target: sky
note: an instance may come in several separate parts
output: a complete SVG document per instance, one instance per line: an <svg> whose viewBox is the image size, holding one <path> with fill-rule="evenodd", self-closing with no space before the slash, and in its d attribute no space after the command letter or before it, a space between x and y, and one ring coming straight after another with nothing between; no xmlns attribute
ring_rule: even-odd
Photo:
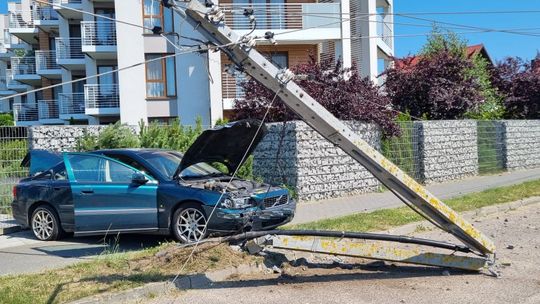
<svg viewBox="0 0 540 304"><path fill-rule="evenodd" d="M517 56L526 59L533 59L540 50L540 0L445 0L441 1L427 0L394 0L394 13L431 12L512 11L530 11L526 13L500 14L476 14L470 15L462 14L440 15L414 15L417 17L456 24L493 29L508 29L535 28L528 32L538 36L529 36L505 33L478 33L460 34L460 36L468 40L469 45L483 43L491 57L495 61L500 60L508 56ZM395 37L395 55L401 57L417 53L426 41L425 35L418 37ZM395 35L419 34L429 32L431 28L394 24ZM433 21L425 21L396 16L394 22L401 23L432 25ZM450 29L456 32L477 31L474 29ZM452 25L440 25L440 27L447 27Z"/></svg>
<svg viewBox="0 0 540 304"><path fill-rule="evenodd" d="M419 24L425 27L395 24L395 35L423 34L430 31L430 27L435 20L463 25L494 29L509 29L536 28L528 32L539 36L529 36L505 33L475 33L461 34L462 37L467 39L470 45L483 43L486 47L493 60L500 60L508 56L517 56L527 59L532 59L540 49L540 9L540 0L441 0L437 1L431 0L394 0L394 13L432 12L461 12L484 11L538 11L529 13L499 14L474 14L428 15L414 16L433 20L431 21L418 20L396 16L394 22L398 23ZM395 37L395 55L401 57L417 53L426 41L426 36L416 37ZM7 9L7 0L0 0L0 13L5 13ZM458 32L476 31L473 29L451 29ZM439 25L443 27L450 25Z"/></svg>

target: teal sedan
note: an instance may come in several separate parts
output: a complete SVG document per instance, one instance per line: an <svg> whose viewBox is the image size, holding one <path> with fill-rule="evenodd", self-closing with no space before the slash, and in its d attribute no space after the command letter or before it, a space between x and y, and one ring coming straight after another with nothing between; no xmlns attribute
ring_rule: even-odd
<svg viewBox="0 0 540 304"><path fill-rule="evenodd" d="M13 189L14 197L12 207L14 217L22 226L30 228L39 240L47 241L59 239L66 233L73 233L77 236L128 233L150 233L172 235L182 243L196 242L210 235L232 234L246 231L272 229L292 221L296 206L287 189L253 181L235 178L214 168L210 163L221 163L231 172L235 172L264 136L265 128L257 120L244 120L205 131L184 154L174 151L150 149L119 149L94 151L87 153L57 153L35 150L30 152L22 163L30 168L31 177L21 180Z"/></svg>

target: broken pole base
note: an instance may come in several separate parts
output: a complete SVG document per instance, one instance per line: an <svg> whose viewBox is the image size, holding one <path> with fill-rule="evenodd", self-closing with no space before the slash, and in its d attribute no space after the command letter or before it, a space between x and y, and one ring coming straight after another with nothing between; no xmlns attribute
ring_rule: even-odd
<svg viewBox="0 0 540 304"><path fill-rule="evenodd" d="M273 247L273 248L326 254L337 255L386 261L420 265L441 267L458 269L470 271L480 271L488 268L492 261L486 257L475 257L460 255L440 253L428 252L421 250L420 246L410 246L414 248L399 248L391 246L388 242L378 241L360 242L341 239L299 236L271 236L266 238L265 244Z"/></svg>

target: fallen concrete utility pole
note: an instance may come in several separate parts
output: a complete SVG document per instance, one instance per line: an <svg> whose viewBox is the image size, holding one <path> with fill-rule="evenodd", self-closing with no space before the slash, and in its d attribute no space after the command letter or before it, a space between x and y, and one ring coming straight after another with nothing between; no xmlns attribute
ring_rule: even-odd
<svg viewBox="0 0 540 304"><path fill-rule="evenodd" d="M269 89L277 93L284 103L304 121L334 145L340 148L367 169L403 202L440 228L456 237L476 253L484 257L486 262L494 259L495 247L493 242L457 213L429 192L421 185L363 140L348 127L334 116L294 82L295 75L290 70L277 68L254 48L260 38L274 43L274 34L268 31L264 37L255 37L250 34L239 36L224 23L225 12L210 1L205 1L206 5L196 1L163 0L164 6L172 8L180 14L208 40L226 54L239 70L254 78ZM439 256L422 255L409 252L400 256L408 256L407 261L419 264L434 264L427 261L435 259L442 262L437 266L454 267L451 254L446 259ZM253 22L253 11L248 8L243 14ZM297 241L293 247L297 249L309 243ZM374 256L375 259L383 256Z"/></svg>

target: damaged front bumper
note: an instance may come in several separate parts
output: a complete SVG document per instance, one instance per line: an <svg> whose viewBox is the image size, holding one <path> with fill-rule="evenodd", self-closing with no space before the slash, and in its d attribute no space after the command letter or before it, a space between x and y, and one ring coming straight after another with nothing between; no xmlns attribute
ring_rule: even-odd
<svg viewBox="0 0 540 304"><path fill-rule="evenodd" d="M232 209L216 208L208 224L208 230L210 234L229 233L234 233L247 231L270 230L288 223L293 219L296 209L296 201L290 199L288 203L264 209L258 208L253 208L236 210ZM211 214L214 206L204 206L206 214Z"/></svg>

